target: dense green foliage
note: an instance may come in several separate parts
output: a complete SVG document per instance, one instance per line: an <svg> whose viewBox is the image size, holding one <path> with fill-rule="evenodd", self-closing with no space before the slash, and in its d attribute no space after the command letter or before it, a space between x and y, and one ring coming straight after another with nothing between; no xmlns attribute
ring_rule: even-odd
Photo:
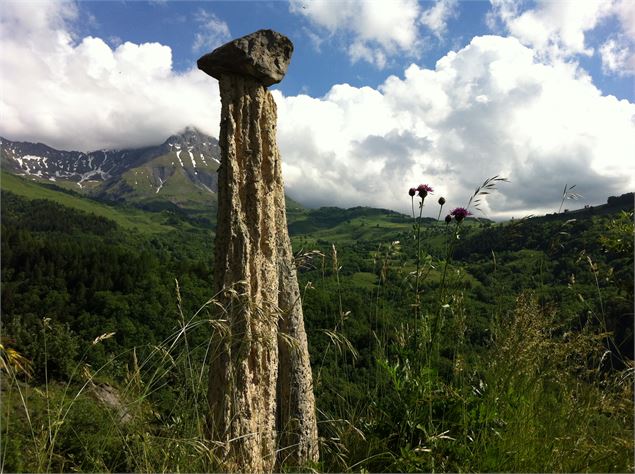
<svg viewBox="0 0 635 474"><path fill-rule="evenodd" d="M320 420L322 470L419 471L632 471L633 224L632 197L625 201L614 198L610 207L501 224L467 219L461 225L422 220L419 243L413 237L413 220L389 211L361 208L351 209L293 210L289 225L296 251ZM8 361L2 383L2 466L9 471L79 470L92 471L220 470L203 435L206 342L214 325L211 280L213 237L207 222L162 209L143 213L147 226L122 225L133 211L36 188L20 194L2 192L2 357ZM117 403L107 403L98 395L104 386L116 387L129 420L124 422ZM32 362L32 379L9 361L9 346Z"/></svg>
<svg viewBox="0 0 635 474"><path fill-rule="evenodd" d="M124 232L112 221L65 207L48 200L28 200L7 192L2 192L2 306L4 331L14 337L19 345L35 362L35 374L42 380L44 369L40 339L43 318L49 318L57 324L56 329L60 336L74 341L78 353L84 353L92 341L103 333L116 332L115 337L105 343L102 351L88 351L87 362L97 367L107 363L109 355L116 354L126 348L155 344L168 336L175 326L176 303L175 296L175 278L179 280L187 311L192 311L195 305L209 297L211 275L212 235L206 231L188 232L176 239L174 235L168 234L151 236ZM51 376L69 376L68 369L60 372L53 370ZM68 368L75 364L67 360L60 364ZM72 356L69 350L64 359Z"/></svg>

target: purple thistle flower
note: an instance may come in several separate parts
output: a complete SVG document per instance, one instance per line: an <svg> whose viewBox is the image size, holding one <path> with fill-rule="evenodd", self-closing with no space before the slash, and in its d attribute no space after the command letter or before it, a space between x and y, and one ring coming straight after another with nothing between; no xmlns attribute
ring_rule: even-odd
<svg viewBox="0 0 635 474"><path fill-rule="evenodd" d="M414 188L410 188L408 194L410 195L408 196L414 197L415 193L416 195L417 189L413 187Z"/></svg>
<svg viewBox="0 0 635 474"><path fill-rule="evenodd" d="M456 217L454 218L458 221L456 222L460 222L466 217L471 215L473 214L466 209L467 208L458 207L451 211L450 215Z"/></svg>
<svg viewBox="0 0 635 474"><path fill-rule="evenodd" d="M417 188L418 193L421 198L425 198L428 194L433 192L433 188L426 184L420 184Z"/></svg>
<svg viewBox="0 0 635 474"><path fill-rule="evenodd" d="M424 190L429 193L431 193L433 192L433 188L426 184L421 184L415 189L420 192L423 190Z"/></svg>

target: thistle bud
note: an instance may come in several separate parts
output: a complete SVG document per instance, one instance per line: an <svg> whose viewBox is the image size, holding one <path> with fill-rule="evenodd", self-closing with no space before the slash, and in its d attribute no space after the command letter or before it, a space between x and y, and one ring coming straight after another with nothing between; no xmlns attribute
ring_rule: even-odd
<svg viewBox="0 0 635 474"><path fill-rule="evenodd" d="M449 213L447 216L446 214L445 220L446 224L449 224L451 222L452 218L452 217Z"/></svg>
<svg viewBox="0 0 635 474"><path fill-rule="evenodd" d="M472 215L471 211L470 213L466 208L459 207L459 208L454 209L450 214L455 217L456 221L460 223L466 217Z"/></svg>
<svg viewBox="0 0 635 474"><path fill-rule="evenodd" d="M446 201L444 197L440 197L438 200L439 205L442 206L444 205Z"/></svg>

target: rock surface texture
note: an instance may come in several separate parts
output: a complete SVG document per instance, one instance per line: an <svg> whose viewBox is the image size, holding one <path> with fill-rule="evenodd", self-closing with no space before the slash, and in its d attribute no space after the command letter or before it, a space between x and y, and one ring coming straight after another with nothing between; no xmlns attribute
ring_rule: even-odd
<svg viewBox="0 0 635 474"><path fill-rule="evenodd" d="M199 69L218 79L222 104L220 137L221 159L218 184L218 218L215 248L215 288L226 311L226 327L214 332L215 354L211 360L208 394L210 413L209 425L211 440L223 442L222 456L227 470L250 472L269 472L287 467L304 465L318 460L317 430L311 370L299 290L287 226L281 164L276 139L276 105L266 86L281 81L286 71L293 49L290 39L270 30L262 30L231 42L202 57L198 62Z"/></svg>
<svg viewBox="0 0 635 474"><path fill-rule="evenodd" d="M269 86L280 82L286 74L293 50L293 45L287 37L271 30L260 30L254 33L232 41L201 57L197 62L198 68L220 81L223 74L229 74L252 77L264 86Z"/></svg>

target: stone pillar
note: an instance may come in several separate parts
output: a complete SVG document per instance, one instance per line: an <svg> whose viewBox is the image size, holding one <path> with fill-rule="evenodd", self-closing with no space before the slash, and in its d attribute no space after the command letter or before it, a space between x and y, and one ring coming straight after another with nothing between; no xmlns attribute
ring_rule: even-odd
<svg viewBox="0 0 635 474"><path fill-rule="evenodd" d="M218 79L222 104L220 137L221 159L218 184L218 214L215 250L214 286L227 310L228 331L215 331L208 390L210 436L224 445L222 453L229 470L268 472L277 467L300 465L318 460L317 432L311 370L299 291L287 226L284 193L279 152L276 141L276 105L267 87L281 81L286 72L294 48L289 39L271 30L262 30L226 44L199 59L198 68Z"/></svg>

